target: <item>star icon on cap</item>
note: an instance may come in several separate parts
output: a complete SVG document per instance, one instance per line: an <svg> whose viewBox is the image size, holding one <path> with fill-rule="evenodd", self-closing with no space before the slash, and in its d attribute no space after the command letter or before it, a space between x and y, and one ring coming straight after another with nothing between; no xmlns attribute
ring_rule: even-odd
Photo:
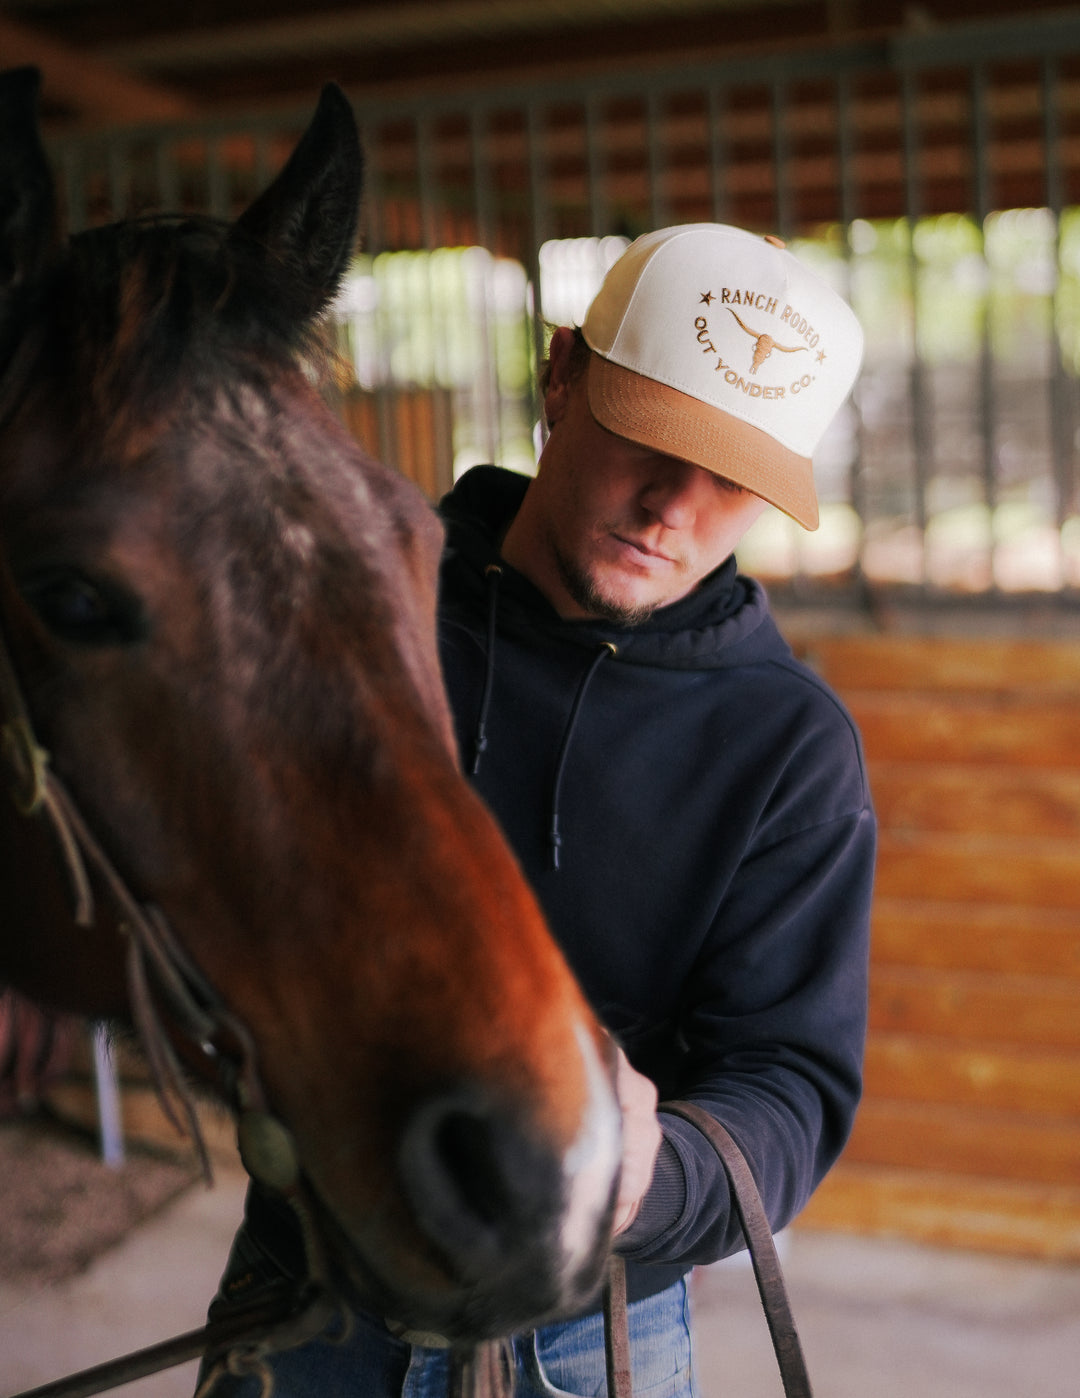
<svg viewBox="0 0 1080 1398"><path fill-rule="evenodd" d="M705 292L707 293L702 293L700 297L700 302L709 305L714 298L714 294L710 291Z"/></svg>

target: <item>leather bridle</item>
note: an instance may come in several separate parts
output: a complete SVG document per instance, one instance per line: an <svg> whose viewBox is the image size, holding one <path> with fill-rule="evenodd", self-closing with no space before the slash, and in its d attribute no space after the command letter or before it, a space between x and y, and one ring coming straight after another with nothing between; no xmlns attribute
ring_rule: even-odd
<svg viewBox="0 0 1080 1398"><path fill-rule="evenodd" d="M179 943L160 910L137 899L94 834L37 738L0 622L0 776L20 817L44 821L43 836L50 830L71 891L73 925L78 929L89 929L96 920L95 886L109 898L120 934L125 938L128 1003L162 1109L180 1132L192 1138L205 1179L211 1180L210 1161L194 1100L171 1035L178 1034L201 1060L205 1075L236 1114L240 1156L249 1175L288 1200L299 1220L306 1250L307 1279L296 1292L133 1355L33 1391L35 1398L81 1398L198 1356L231 1351L248 1352L256 1364L262 1351L294 1345L320 1332L333 1314L324 1255L300 1192L300 1173L295 1147L288 1129L270 1112L258 1072L254 1042L246 1025L231 1011Z"/></svg>
<svg viewBox="0 0 1080 1398"><path fill-rule="evenodd" d="M303 1289L153 1347L24 1393L17 1398L83 1398L200 1356L218 1357L210 1376L235 1363L263 1377L264 1393L272 1389L272 1378L261 1358L266 1352L299 1344L323 1331L334 1312L324 1255L299 1190L301 1172L289 1130L269 1112L250 1031L227 1007L178 942L159 909L139 902L99 843L38 741L0 624L0 767L17 811L27 819L42 818L53 832L72 893L74 925L88 929L95 921L95 883L107 893L127 942L127 987L132 1014L162 1106L177 1128L193 1138L205 1176L210 1177L210 1164L195 1105L169 1031L178 1032L201 1057L208 1076L236 1114L241 1158L249 1174L290 1201L299 1219L307 1253L308 1279ZM668 1102L661 1109L686 1118L708 1138L723 1163L746 1239L787 1398L811 1398L810 1384L769 1225L749 1167L730 1135L703 1109L687 1102ZM621 1258L611 1258L604 1300L609 1398L632 1398L625 1273ZM499 1392L497 1347L483 1344L457 1364L453 1385L459 1398L485 1398Z"/></svg>
<svg viewBox="0 0 1080 1398"><path fill-rule="evenodd" d="M6 775L9 794L20 816L43 819L53 834L72 894L72 919L77 928L88 929L96 920L94 885L105 891L127 944L127 983L131 1011L163 1105L173 1123L194 1140L205 1175L209 1173L209 1161L193 1099L166 1026L166 1018L197 1051L216 1090L241 1118L246 1112L267 1113L265 1094L257 1073L254 1043L245 1025L225 1007L224 1002L181 947L159 909L138 901L93 833L75 800L52 768L48 752L38 743L3 631L0 626L0 763ZM185 1120L181 1121L171 1099L177 1102Z"/></svg>

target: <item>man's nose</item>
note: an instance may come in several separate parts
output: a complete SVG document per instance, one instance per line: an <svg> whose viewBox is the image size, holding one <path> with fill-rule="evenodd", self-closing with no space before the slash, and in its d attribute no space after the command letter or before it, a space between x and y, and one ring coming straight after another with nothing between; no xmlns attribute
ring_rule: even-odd
<svg viewBox="0 0 1080 1398"><path fill-rule="evenodd" d="M696 516L703 487L705 473L702 468L671 458L658 456L649 478L639 494L639 503L667 528L684 528L691 524Z"/></svg>

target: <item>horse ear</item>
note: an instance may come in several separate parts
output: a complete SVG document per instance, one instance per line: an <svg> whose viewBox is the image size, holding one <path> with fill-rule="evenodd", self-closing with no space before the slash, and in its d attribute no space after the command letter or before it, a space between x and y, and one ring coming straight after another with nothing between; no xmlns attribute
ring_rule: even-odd
<svg viewBox="0 0 1080 1398"><path fill-rule="evenodd" d="M0 73L0 274L0 317L13 291L35 278L55 245L55 199L52 173L40 140L37 115L40 74L34 67L23 67Z"/></svg>
<svg viewBox="0 0 1080 1398"><path fill-rule="evenodd" d="M313 119L285 166L273 182L238 219L236 226L265 249L274 263L276 295L281 295L282 277L299 316L308 320L324 309L334 295L354 249L357 231L362 180L362 159L356 122L349 102L340 88L330 83L323 90Z"/></svg>

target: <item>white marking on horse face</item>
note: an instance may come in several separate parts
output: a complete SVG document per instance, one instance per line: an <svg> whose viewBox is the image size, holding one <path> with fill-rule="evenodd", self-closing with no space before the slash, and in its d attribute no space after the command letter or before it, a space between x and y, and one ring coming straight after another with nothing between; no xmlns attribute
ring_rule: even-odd
<svg viewBox="0 0 1080 1398"><path fill-rule="evenodd" d="M294 522L289 522L282 528L282 541L287 550L293 554L303 566L307 566L311 561L316 549L316 542L312 531L304 525Z"/></svg>
<svg viewBox="0 0 1080 1398"><path fill-rule="evenodd" d="M607 1215L621 1160L621 1115L614 1089L594 1041L582 1025L577 1025L576 1035L584 1059L588 1091L588 1104L580 1132L564 1157L563 1168L567 1204L561 1231L563 1258L567 1275L571 1275L587 1262L595 1251L599 1231Z"/></svg>

